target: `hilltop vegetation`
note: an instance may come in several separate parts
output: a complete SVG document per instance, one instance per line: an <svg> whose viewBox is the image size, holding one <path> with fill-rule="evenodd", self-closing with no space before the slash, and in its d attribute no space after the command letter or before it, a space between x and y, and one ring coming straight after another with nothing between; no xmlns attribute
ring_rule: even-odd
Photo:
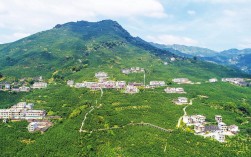
<svg viewBox="0 0 251 157"><path fill-rule="evenodd" d="M241 87L219 82L214 84L204 83L210 78L215 77L219 79L223 77L251 77L235 69L227 68L216 64L199 61L195 59L188 59L174 55L168 51L164 51L153 47L139 38L133 37L114 21L105 21L92 23L82 22L64 24L47 31L41 32L10 44L0 45L0 55L5 56L0 59L0 71L4 76L4 81L16 80L25 77L44 76L46 82L50 82L47 89L35 90L28 93L11 93L0 91L0 108L6 108L20 101L27 101L35 104L34 108L46 110L49 116L58 116L62 118L53 120L54 125L49 130L43 134L37 132L32 134L27 131L27 122L18 122L0 123L0 146L1 156L127 156L248 156L251 152L250 136L251 132L250 116L251 112L251 87ZM122 68L137 67L143 67L146 71L146 84L153 80L162 80L172 87L183 87L188 94L165 94L164 87L153 89L140 89L140 93L133 95L125 94L118 90L103 90L103 95L98 91L91 91L85 88L77 89L66 86L66 81L72 78L75 82L90 81L97 81L94 77L95 72L104 71L108 73L111 80L123 80L129 82L143 82L143 73L125 75L120 72ZM211 139L206 139L194 135L191 129L185 128L176 128L179 117L183 115L182 106L173 105L172 100L180 96L185 96L190 99L194 98L193 105L187 108L188 114L204 114L209 122L213 122L215 114L221 114L225 123L238 125L241 131L236 137L227 138L227 143L222 144ZM186 77L195 82L201 82L201 84L187 85L178 85L171 82L172 78ZM171 132L163 132L155 128L128 124L141 122L150 123L173 131ZM83 128L86 132L79 132L83 119L89 111ZM173 62L169 61L171 56L177 59ZM207 96L208 98L199 97L200 95ZM96 129L108 129L101 131ZM168 61L168 65L163 64Z"/></svg>

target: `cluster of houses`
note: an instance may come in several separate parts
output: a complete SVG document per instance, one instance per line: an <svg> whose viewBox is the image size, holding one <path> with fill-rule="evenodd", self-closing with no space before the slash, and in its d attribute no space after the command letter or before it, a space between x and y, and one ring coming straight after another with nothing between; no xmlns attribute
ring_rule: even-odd
<svg viewBox="0 0 251 157"><path fill-rule="evenodd" d="M142 85L141 83L136 83L134 82L127 85L125 81L118 81L108 80L108 74L104 72L99 72L95 74L95 77L99 80L96 82L88 82L86 81L82 83L75 83L75 86L73 80L68 80L66 84L72 87L79 88L88 88L93 90L108 89L125 89L125 93L129 93L132 94L140 92L138 91L140 90L136 87Z"/></svg>
<svg viewBox="0 0 251 157"><path fill-rule="evenodd" d="M33 85L32 83L31 87L28 82L25 78L19 80L21 81L17 82L11 82L13 83L5 82L0 82L0 91L4 91L21 92L28 92L32 89L38 89L45 88L47 87L47 83L43 82L42 76L34 78L31 80L35 81Z"/></svg>
<svg viewBox="0 0 251 157"><path fill-rule="evenodd" d="M220 142L225 142L225 136L227 135L229 136L237 134L239 131L239 130L238 126L234 125L227 126L223 121L222 123L222 116L218 115L215 116L215 119L217 123L217 125L206 125L206 117L202 115L195 115L189 116L185 115L184 117L183 115L183 122L188 126L194 126L194 130L196 135L201 135L201 136L213 138Z"/></svg>
<svg viewBox="0 0 251 157"><path fill-rule="evenodd" d="M222 78L221 82L222 81L223 82L227 82L231 83L235 85L242 86L248 86L251 84L247 82L246 83L245 79L241 78ZM174 83L181 84L195 84L192 82L187 78L175 78L172 80ZM212 78L208 80L208 82L213 83L218 82L218 79L216 78ZM198 84L200 84L199 82Z"/></svg>
<svg viewBox="0 0 251 157"><path fill-rule="evenodd" d="M250 84L247 82L242 78L222 78L222 82L227 82L231 83L235 85L242 86L247 86Z"/></svg>
<svg viewBox="0 0 251 157"><path fill-rule="evenodd" d="M121 72L124 74L137 73L144 73L145 72L144 68L136 67L130 67L132 68L125 69L121 69Z"/></svg>
<svg viewBox="0 0 251 157"><path fill-rule="evenodd" d="M20 92L28 92L30 91L30 87L29 87L25 84L15 83L17 82L12 83L4 82L0 82L0 91L5 91Z"/></svg>
<svg viewBox="0 0 251 157"><path fill-rule="evenodd" d="M26 120L29 122L30 122L28 126L28 131L32 132L37 131L46 131L52 124L51 122L42 120L44 119L46 115L46 111L44 110L37 110L33 109L34 103L20 102L15 105L12 106L8 109L0 109L0 119L3 119L3 123L4 121L5 123L9 120Z"/></svg>

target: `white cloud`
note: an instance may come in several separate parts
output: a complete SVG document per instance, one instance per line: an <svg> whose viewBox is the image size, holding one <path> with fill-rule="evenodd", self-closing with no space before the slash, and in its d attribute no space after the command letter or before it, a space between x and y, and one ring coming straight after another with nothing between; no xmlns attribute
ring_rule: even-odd
<svg viewBox="0 0 251 157"><path fill-rule="evenodd" d="M16 32L18 33L14 33L13 36L14 37L19 39L22 38L26 37L30 35L29 33L24 33Z"/></svg>
<svg viewBox="0 0 251 157"><path fill-rule="evenodd" d="M146 37L149 41L161 44L171 45L174 44L179 44L183 45L194 46L198 44L198 41L195 40L187 37L176 36L172 35L160 35L156 36L148 36Z"/></svg>
<svg viewBox="0 0 251 157"><path fill-rule="evenodd" d="M237 46L240 46L238 47L243 49L246 48L251 48L251 38L247 38L243 39L241 43Z"/></svg>
<svg viewBox="0 0 251 157"><path fill-rule="evenodd" d="M197 12L193 10L189 10L186 12L190 15L195 15L196 13Z"/></svg>
<svg viewBox="0 0 251 157"><path fill-rule="evenodd" d="M1 20L0 28L4 28L11 32L24 32L32 34L43 30L48 29L59 23L63 23L71 21L87 20L88 21L95 21L103 19L114 19L123 18L127 19L133 17L165 18L167 15L162 4L159 0L117 0L53 0L27 0L23 1L17 0L0 0L0 22ZM2 42L10 42L9 40Z"/></svg>

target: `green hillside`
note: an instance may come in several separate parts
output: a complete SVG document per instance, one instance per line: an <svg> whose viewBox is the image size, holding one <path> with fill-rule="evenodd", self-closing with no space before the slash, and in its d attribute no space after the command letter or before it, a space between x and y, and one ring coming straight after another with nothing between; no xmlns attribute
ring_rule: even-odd
<svg viewBox="0 0 251 157"><path fill-rule="evenodd" d="M54 125L44 133L29 133L26 128L28 124L26 121L4 123L0 122L0 156L6 157L11 156L107 156L150 156L227 156L249 156L251 149L250 137L251 133L251 94L251 87L241 87L226 83L219 82L215 83L206 83L210 78L215 77L219 79L223 77L251 77L240 72L240 71L215 64L176 56L167 51L156 48L139 38L134 38L116 22L109 20L98 22L72 22L56 26L50 30L38 33L18 41L0 46L0 71L4 76L4 81L17 80L24 77L33 77L42 75L49 84L47 89L36 90L26 93L17 93L0 91L0 108L6 108L18 102L25 101L35 103L35 109L45 109L49 116L60 116L61 118L52 120ZM183 87L188 94L165 94L164 87L153 89L145 89L141 88L139 93L133 95L125 94L118 90L91 91L84 88L77 89L66 85L67 79L72 79L77 82L88 81L96 81L94 74L100 71L106 71L112 80L124 80L128 82L143 82L143 73L125 75L120 72L121 68L128 68L137 66L144 68L146 72L146 84L153 80L162 80L172 87ZM212 139L194 135L188 127L177 128L178 119L183 115L183 106L173 105L172 100L180 96L185 96L193 100L193 104L187 108L188 115L201 114L206 116L208 122L214 122L214 116L220 114L227 125L235 124L239 126L241 132L233 137L227 137L227 143L220 143ZM172 78L186 77L195 82L201 82L201 84L178 85L171 82ZM164 132L158 129L148 126L132 125L143 122L152 124L172 131ZM82 128L87 132L78 132L86 115L87 118ZM175 61L171 62L170 57L176 57ZM163 62L168 62L167 66Z"/></svg>

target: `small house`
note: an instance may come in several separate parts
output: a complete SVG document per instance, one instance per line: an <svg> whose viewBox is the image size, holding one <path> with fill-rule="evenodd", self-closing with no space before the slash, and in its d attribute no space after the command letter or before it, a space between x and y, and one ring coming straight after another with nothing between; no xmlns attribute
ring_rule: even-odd
<svg viewBox="0 0 251 157"><path fill-rule="evenodd" d="M35 82L32 86L33 89L38 89L47 88L47 83L43 82Z"/></svg>
<svg viewBox="0 0 251 157"><path fill-rule="evenodd" d="M30 91L30 87L22 86L20 87L19 88L20 92L29 92Z"/></svg>
<svg viewBox="0 0 251 157"><path fill-rule="evenodd" d="M184 97L178 97L178 99L174 100L174 102L177 106L178 105L188 104L188 98Z"/></svg>
<svg viewBox="0 0 251 157"><path fill-rule="evenodd" d="M116 82L114 81L106 81L108 82L104 82L104 88L111 89L111 88L115 88L116 86Z"/></svg>
<svg viewBox="0 0 251 157"><path fill-rule="evenodd" d="M67 83L68 86L73 86L74 84L74 80L68 80Z"/></svg>
<svg viewBox="0 0 251 157"><path fill-rule="evenodd" d="M129 69L121 69L121 72L124 74L128 74L126 75L130 74L131 70Z"/></svg>
<svg viewBox="0 0 251 157"><path fill-rule="evenodd" d="M228 128L228 132L229 131L235 134L238 132L239 132L239 130L238 126L234 125L230 125Z"/></svg>
<svg viewBox="0 0 251 157"><path fill-rule="evenodd" d="M124 81L117 81L116 84L116 88L121 88L119 89L125 88L126 84L126 82Z"/></svg>
<svg viewBox="0 0 251 157"><path fill-rule="evenodd" d="M183 93L186 93L183 88L177 88L167 87L167 88L163 90L167 93L181 93L179 94Z"/></svg>
<svg viewBox="0 0 251 157"><path fill-rule="evenodd" d="M223 122L219 122L221 123L218 123L219 130L220 130L224 132L226 132L228 128L227 129L227 125Z"/></svg>
<svg viewBox="0 0 251 157"><path fill-rule="evenodd" d="M75 86L75 88L82 88L86 87L86 84L84 83L76 83Z"/></svg>
<svg viewBox="0 0 251 157"><path fill-rule="evenodd" d="M220 133L215 133L217 134L213 135L213 138L220 142L225 142L225 135Z"/></svg>
<svg viewBox="0 0 251 157"><path fill-rule="evenodd" d="M222 116L220 115L215 115L215 119L217 123L223 122L222 121Z"/></svg>
<svg viewBox="0 0 251 157"><path fill-rule="evenodd" d="M218 81L217 78L213 78L209 79L209 81L210 83L214 83Z"/></svg>
<svg viewBox="0 0 251 157"><path fill-rule="evenodd" d="M163 81L150 81L150 86L158 87L162 86L165 86L165 82Z"/></svg>
<svg viewBox="0 0 251 157"><path fill-rule="evenodd" d="M205 131L205 126L201 124L198 124L194 126L194 131L197 133L201 133Z"/></svg>
<svg viewBox="0 0 251 157"><path fill-rule="evenodd" d="M11 85L8 83L6 83L5 86L5 90L10 90L11 89Z"/></svg>
<svg viewBox="0 0 251 157"><path fill-rule="evenodd" d="M188 84L192 82L187 78L175 78L172 80L174 83L181 84Z"/></svg>
<svg viewBox="0 0 251 157"><path fill-rule="evenodd" d="M126 85L125 93L134 94L139 92L139 90L136 86L128 85L127 87Z"/></svg>
<svg viewBox="0 0 251 157"><path fill-rule="evenodd" d="M104 72L97 72L96 74L95 72L95 77L98 78L107 78L108 76L108 74Z"/></svg>
<svg viewBox="0 0 251 157"><path fill-rule="evenodd" d="M37 122L33 122L29 123L28 127L27 127L29 132L33 132L37 131L46 132L44 131L48 130L48 128L52 126L52 123L48 121L39 121Z"/></svg>

